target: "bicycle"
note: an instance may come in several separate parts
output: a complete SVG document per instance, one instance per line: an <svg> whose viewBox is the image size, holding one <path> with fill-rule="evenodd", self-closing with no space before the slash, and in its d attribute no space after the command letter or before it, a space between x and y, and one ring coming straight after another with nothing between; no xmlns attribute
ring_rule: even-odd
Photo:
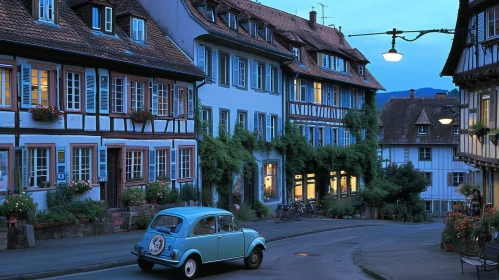
<svg viewBox="0 0 499 280"><path fill-rule="evenodd" d="M294 219L298 221L300 221L303 219L304 213L304 205L302 200L296 200L292 205L294 209L295 213Z"/></svg>
<svg viewBox="0 0 499 280"><path fill-rule="evenodd" d="M317 206L313 203L316 203L316 199L314 198L308 200L308 204L305 205L305 213L308 218L311 219L312 215L313 212L318 219L322 219L325 215L325 212L322 205L317 205Z"/></svg>
<svg viewBox="0 0 499 280"><path fill-rule="evenodd" d="M279 204L274 214L274 221L275 223L279 223L282 222L286 217L288 220L289 221L293 221L295 214L294 210L290 205L284 204Z"/></svg>

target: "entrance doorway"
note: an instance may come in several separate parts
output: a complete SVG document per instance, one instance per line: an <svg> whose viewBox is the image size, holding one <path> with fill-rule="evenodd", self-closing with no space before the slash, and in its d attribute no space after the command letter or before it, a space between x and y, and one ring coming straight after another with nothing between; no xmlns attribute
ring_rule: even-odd
<svg viewBox="0 0 499 280"><path fill-rule="evenodd" d="M118 197L119 193L117 188L121 187L122 170L120 162L121 162L121 148L107 148L107 154L108 164L107 162L108 181L106 185L104 197L108 204L108 208L119 208Z"/></svg>
<svg viewBox="0 0 499 280"><path fill-rule="evenodd" d="M244 201L248 203L252 206L254 205L255 197L255 175L256 169L254 166L250 165L243 168L245 169L243 173L244 175L245 173L244 180ZM249 176L247 175L250 174Z"/></svg>

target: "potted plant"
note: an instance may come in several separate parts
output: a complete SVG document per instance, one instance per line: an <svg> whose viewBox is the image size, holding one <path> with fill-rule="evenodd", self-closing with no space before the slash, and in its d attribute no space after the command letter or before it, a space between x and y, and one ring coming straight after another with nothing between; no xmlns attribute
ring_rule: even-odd
<svg viewBox="0 0 499 280"><path fill-rule="evenodd" d="M47 106L40 104L39 103L36 107L29 109L32 114L32 120L37 121L49 123L54 123L60 121L62 117L63 113L59 111L58 111L57 107L53 106Z"/></svg>
<svg viewBox="0 0 499 280"><path fill-rule="evenodd" d="M18 217L21 216L28 218L28 220L32 220L34 218L38 204L34 202L33 198L29 195L24 192L20 194L9 194L3 204L3 211L9 218L9 226L18 222Z"/></svg>
<svg viewBox="0 0 499 280"><path fill-rule="evenodd" d="M462 201L456 201L455 205L452 206L452 209L458 211L464 211L464 202Z"/></svg>
<svg viewBox="0 0 499 280"><path fill-rule="evenodd" d="M140 110L132 110L132 112L128 114L129 118L133 121L131 122L140 123L146 123L154 120L154 117L151 111L142 109L138 109Z"/></svg>
<svg viewBox="0 0 499 280"><path fill-rule="evenodd" d="M489 140L495 145L497 145L499 138L499 129L494 129L488 132L488 134Z"/></svg>
<svg viewBox="0 0 499 280"><path fill-rule="evenodd" d="M69 184L69 186L74 195L75 194L84 194L92 190L93 188L92 184L87 179L86 181L82 180L78 180L77 182L73 181Z"/></svg>
<svg viewBox="0 0 499 280"><path fill-rule="evenodd" d="M484 123L480 121L476 121L478 122L475 122L468 128L474 132L472 133L478 136L476 137L480 137L486 134L490 129L486 127Z"/></svg>
<svg viewBox="0 0 499 280"><path fill-rule="evenodd" d="M156 206L158 205L158 201L160 200L169 193L170 189L169 188L169 182L163 181L153 181L155 182L150 182L146 187L146 200L152 204Z"/></svg>
<svg viewBox="0 0 499 280"><path fill-rule="evenodd" d="M447 235L443 235L442 238L442 242L444 246L445 251L450 252L454 251L453 250L453 239L452 237Z"/></svg>
<svg viewBox="0 0 499 280"><path fill-rule="evenodd" d="M265 218L263 217L268 216L269 212L268 208L265 204L260 201L255 201L254 208L255 212L256 211L260 218Z"/></svg>

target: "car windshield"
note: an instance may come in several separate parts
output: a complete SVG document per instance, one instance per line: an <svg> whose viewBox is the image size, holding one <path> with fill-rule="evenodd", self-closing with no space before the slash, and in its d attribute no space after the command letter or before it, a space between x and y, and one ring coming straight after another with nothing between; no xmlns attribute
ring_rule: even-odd
<svg viewBox="0 0 499 280"><path fill-rule="evenodd" d="M181 218L173 216L167 215L160 215L156 217L151 226L151 228L160 231L165 232L169 232L178 233L181 228L183 221Z"/></svg>

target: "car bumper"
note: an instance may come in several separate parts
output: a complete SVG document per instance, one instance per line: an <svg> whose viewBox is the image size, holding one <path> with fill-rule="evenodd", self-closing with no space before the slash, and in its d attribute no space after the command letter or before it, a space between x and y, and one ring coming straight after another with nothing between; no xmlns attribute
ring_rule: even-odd
<svg viewBox="0 0 499 280"><path fill-rule="evenodd" d="M140 254L136 251L131 251L132 254L137 256L139 260L140 259L141 259L152 262L156 264L158 264L170 267L179 267L180 265L178 260L169 260L161 258L148 255Z"/></svg>

